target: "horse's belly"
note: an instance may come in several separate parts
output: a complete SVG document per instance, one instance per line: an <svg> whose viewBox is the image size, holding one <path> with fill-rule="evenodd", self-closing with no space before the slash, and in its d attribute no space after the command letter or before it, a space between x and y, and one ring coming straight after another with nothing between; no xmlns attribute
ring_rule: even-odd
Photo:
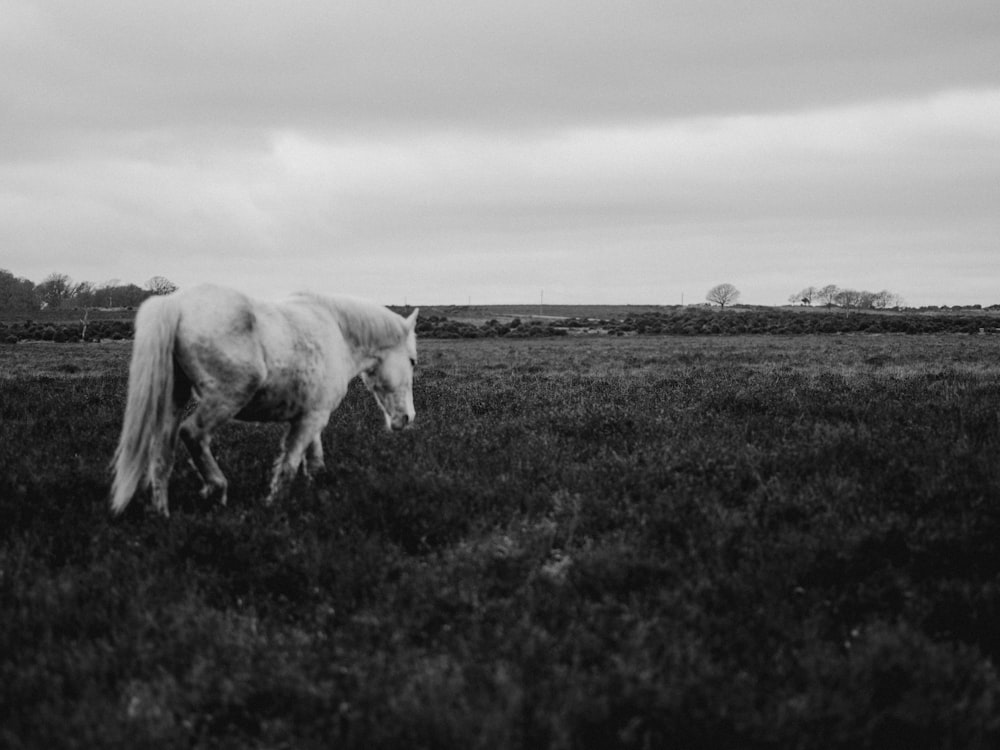
<svg viewBox="0 0 1000 750"><path fill-rule="evenodd" d="M264 422L273 421L289 421L308 411L308 400L302 387L293 387L273 388L264 387L258 390L250 401L234 417L239 420Z"/></svg>

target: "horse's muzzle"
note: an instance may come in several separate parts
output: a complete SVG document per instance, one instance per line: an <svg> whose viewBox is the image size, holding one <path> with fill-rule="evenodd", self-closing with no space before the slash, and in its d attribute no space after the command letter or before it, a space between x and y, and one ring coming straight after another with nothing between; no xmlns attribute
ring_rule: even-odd
<svg viewBox="0 0 1000 750"><path fill-rule="evenodd" d="M387 420L389 428L393 431L400 431L408 427L412 422L412 418L407 414L403 414Z"/></svg>

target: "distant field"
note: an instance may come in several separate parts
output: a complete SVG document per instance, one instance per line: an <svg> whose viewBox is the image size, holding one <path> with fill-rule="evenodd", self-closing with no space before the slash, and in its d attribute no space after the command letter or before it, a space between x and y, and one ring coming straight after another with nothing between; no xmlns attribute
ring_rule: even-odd
<svg viewBox="0 0 1000 750"><path fill-rule="evenodd" d="M480 306L424 305L422 311L424 315L441 315L450 319L480 324L490 319L507 320L517 317L526 318L540 317L551 318L579 317L584 318L619 319L628 315L646 312L654 312L670 308L652 305L547 305L540 307L536 305L502 305ZM30 320L42 323L76 323L88 315L90 320L116 320L131 321L136 313L133 309L107 310L57 310L25 312L0 312L0 323L12 323Z"/></svg>
<svg viewBox="0 0 1000 750"><path fill-rule="evenodd" d="M650 312L657 312L674 308L654 305L537 305L421 306L422 313L443 315L451 319L480 323L492 319L503 321L518 317L527 319L539 317L547 318L620 319L629 315Z"/></svg>
<svg viewBox="0 0 1000 750"><path fill-rule="evenodd" d="M85 317L91 320L133 320L135 313L134 309L92 309L88 310L78 309L52 309L54 310L30 311L0 311L0 323L20 322L28 320L44 323L63 323L82 321Z"/></svg>
<svg viewBox="0 0 1000 750"><path fill-rule="evenodd" d="M814 327L816 319L877 321L881 320L898 327L906 320L926 332L928 321L937 321L939 332L956 329L960 321L968 321L978 327L995 328L1000 320L1000 310L965 308L961 309L905 310L851 310L838 308L791 306L776 307L739 305L722 310L705 304L690 305L420 305L422 319L436 317L480 327L492 320L505 325L517 318L527 321L553 323L567 319L583 321L665 320L687 318L712 319L727 329L750 325L754 333L771 332L776 325ZM114 329L124 330L136 316L134 309L90 310L60 309L26 313L0 312L0 344L5 333L16 333L27 328L40 332L48 327L63 327L75 331L81 331L84 320L88 321L90 330ZM400 313L413 308L394 307ZM740 330L723 330L739 334Z"/></svg>
<svg viewBox="0 0 1000 750"><path fill-rule="evenodd" d="M139 499L116 521L107 512L108 473L125 398L128 344L30 344L0 348L0 747L689 748L988 748L1000 742L1000 337L946 335L774 335L435 340L421 341L414 430L390 436L368 394L354 387L323 437L330 470L313 485L299 481L287 502L269 509L261 504L280 429L235 423L219 433L216 453L231 482L229 508L204 507L196 478L183 456L171 487L173 518L163 521Z"/></svg>

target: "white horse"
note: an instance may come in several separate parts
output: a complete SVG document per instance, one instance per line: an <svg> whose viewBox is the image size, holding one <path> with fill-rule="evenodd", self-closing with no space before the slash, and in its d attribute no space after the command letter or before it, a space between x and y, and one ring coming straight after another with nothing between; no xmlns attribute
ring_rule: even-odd
<svg viewBox="0 0 1000 750"><path fill-rule="evenodd" d="M413 420L412 378L416 357L416 310L405 319L387 308L357 299L300 294L279 305L254 300L234 290L213 286L201 286L144 301L137 313L123 428L113 462L112 511L119 514L138 491L152 484L152 503L165 516L169 516L167 490L179 434L204 482L201 493L206 499L216 493L224 506L228 483L209 449L212 432L230 419L289 422L266 502L280 498L306 458L305 471L310 475L324 467L320 434L348 390L349 382L359 374L383 411L388 429L400 430ZM184 421L179 417L194 392L198 405Z"/></svg>

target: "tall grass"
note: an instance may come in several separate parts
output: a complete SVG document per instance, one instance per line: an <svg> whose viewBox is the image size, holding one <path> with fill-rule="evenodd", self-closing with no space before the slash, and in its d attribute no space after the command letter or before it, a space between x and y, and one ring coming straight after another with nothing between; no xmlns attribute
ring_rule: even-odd
<svg viewBox="0 0 1000 750"><path fill-rule="evenodd" d="M229 508L204 507L192 468L180 460L171 489L174 515L166 522L138 501L117 521L106 513L107 473L124 402L126 346L9 347L0 352L0 743L13 747L738 747L993 747L1000 739L1000 399L1000 340L994 337L851 337L422 341L415 429L389 436L364 389L354 388L323 436L330 470L313 484L299 481L287 503L267 509L261 502L280 429L235 423L219 434L217 455L231 482Z"/></svg>

